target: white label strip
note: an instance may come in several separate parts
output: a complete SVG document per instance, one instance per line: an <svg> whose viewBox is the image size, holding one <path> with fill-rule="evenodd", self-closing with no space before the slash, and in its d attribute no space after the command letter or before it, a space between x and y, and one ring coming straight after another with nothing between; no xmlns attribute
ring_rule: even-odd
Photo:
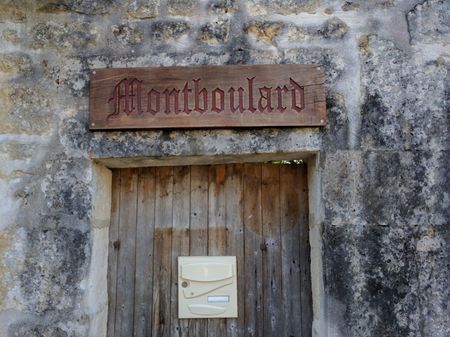
<svg viewBox="0 0 450 337"><path fill-rule="evenodd" d="M209 303L216 302L216 303L219 302L229 302L229 296L208 296L208 301Z"/></svg>

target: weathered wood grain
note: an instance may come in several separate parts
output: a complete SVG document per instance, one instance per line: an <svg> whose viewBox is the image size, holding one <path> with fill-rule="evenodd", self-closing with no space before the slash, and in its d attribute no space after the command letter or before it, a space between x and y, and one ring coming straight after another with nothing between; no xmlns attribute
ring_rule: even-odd
<svg viewBox="0 0 450 337"><path fill-rule="evenodd" d="M297 188L292 188L300 183L296 179L296 171L298 170L296 165L280 165L280 191L281 235L282 259L281 263L282 267L282 295L283 309L285 316L291 318L283 320L285 336L294 337L301 337L301 317L300 272L300 251L299 240L300 230L299 226L301 214L300 213L300 194Z"/></svg>
<svg viewBox="0 0 450 337"><path fill-rule="evenodd" d="M114 170L112 177L112 190L111 213L111 221L109 230L108 261L108 273L107 277L108 287L108 312L107 331L107 335L111 337L115 337L115 319L116 305L117 283L117 275L118 253L119 251L117 246L119 241L119 229L120 207L121 207L120 200L121 176L121 170Z"/></svg>
<svg viewBox="0 0 450 337"><path fill-rule="evenodd" d="M108 284L109 301L108 318L108 336L159 337L204 337L208 336L229 337L259 337L280 336L311 337L312 312L308 216L307 166L262 164L226 164L228 165L167 167L116 170L113 175ZM238 282L238 319L178 319L177 257L181 255L229 255L237 257Z"/></svg>
<svg viewBox="0 0 450 337"><path fill-rule="evenodd" d="M187 337L189 332L189 321L185 319L178 319L178 264L177 262L178 256L189 256L190 228L190 167L186 166L181 167L174 167L173 190L173 206L172 210L173 216L173 220L172 224L173 230L172 238L171 269L171 310L170 333L170 337Z"/></svg>
<svg viewBox="0 0 450 337"><path fill-rule="evenodd" d="M153 336L164 337L170 337L171 293L170 294L171 286L170 282L171 272L172 226L173 177L173 167L156 167L156 193L155 216L154 251L154 256L153 301L153 322L152 326Z"/></svg>
<svg viewBox="0 0 450 337"><path fill-rule="evenodd" d="M238 318L230 318L226 320L228 337L243 337L245 325L245 311L244 307L245 299L245 271L244 248L243 205L243 188L242 184L243 164L231 164L226 166L226 178L224 187L225 191L225 197L226 239L226 255L236 256L237 265L238 301Z"/></svg>
<svg viewBox="0 0 450 337"><path fill-rule="evenodd" d="M134 305L135 271L136 222L137 192L138 173L136 169L124 169L121 173L120 206L119 225L119 237L120 245L118 255L116 302L115 325L115 337L128 337L133 335Z"/></svg>
<svg viewBox="0 0 450 337"><path fill-rule="evenodd" d="M262 229L261 187L261 164L245 164L243 174L244 210L243 215L244 219L245 263L245 282L244 286L245 291L244 304L245 327L244 336L249 337L256 337L263 336L263 265L261 245L264 243Z"/></svg>
<svg viewBox="0 0 450 337"><path fill-rule="evenodd" d="M112 68L92 70L90 82L90 107L89 126L91 130L130 129L220 127L281 126L326 126L326 111L323 67L314 65L279 64L277 65L240 65L189 67ZM299 103L303 96L303 104Z"/></svg>
<svg viewBox="0 0 450 337"><path fill-rule="evenodd" d="M226 214L225 204L226 200L225 190L226 170L226 165L216 165L212 166L209 166L209 180L208 203L208 256L221 256L226 255L227 251ZM226 336L226 319L208 319L208 337L222 337Z"/></svg>
<svg viewBox="0 0 450 337"><path fill-rule="evenodd" d="M139 169L137 209L136 246L135 298L134 327L134 337L151 337L152 331L152 314L153 292L153 245L155 218L155 191L156 177L154 168Z"/></svg>
<svg viewBox="0 0 450 337"><path fill-rule="evenodd" d="M263 271L264 305L263 313L264 325L264 336L284 336L284 326L283 322L286 318L284 315L282 301L282 283L281 276L282 272L281 261L280 222L280 198L279 193L280 183L280 179L279 175L280 165L262 164L262 187L261 198L262 210L263 236L265 240L265 249L263 255L263 262L264 266Z"/></svg>
<svg viewBox="0 0 450 337"><path fill-rule="evenodd" d="M208 166L191 166L191 191L190 228L190 256L206 256L208 253ZM206 319L194 319L189 321L189 337L201 336L205 337L208 336L208 323Z"/></svg>
<svg viewBox="0 0 450 337"><path fill-rule="evenodd" d="M300 194L299 205L301 215L299 218L300 240L300 248L299 252L300 268L301 300L302 322L302 337L312 337L312 324L313 318L312 303L311 274L310 265L311 267L310 250L308 216L309 211L308 202L307 165L301 165L296 172L296 180L298 183L297 190Z"/></svg>

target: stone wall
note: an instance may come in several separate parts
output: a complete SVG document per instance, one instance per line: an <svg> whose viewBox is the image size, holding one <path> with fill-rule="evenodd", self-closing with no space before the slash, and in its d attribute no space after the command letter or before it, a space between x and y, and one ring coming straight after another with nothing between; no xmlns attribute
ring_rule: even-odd
<svg viewBox="0 0 450 337"><path fill-rule="evenodd" d="M88 336L96 310L103 311L106 303L96 303L89 292L94 240L94 208L96 198L95 167L91 158L193 156L284 153L320 150L320 189L324 208L323 229L324 320L314 326L316 336L338 337L357 336L413 336L448 337L450 329L449 303L450 217L450 111L449 107L450 21L450 2L446 0L248 0L0 0L0 337L36 336L69 337ZM328 126L322 129L267 129L167 131L95 133L87 131L89 71L94 67L115 67L235 64L241 63L319 63L326 67Z"/></svg>

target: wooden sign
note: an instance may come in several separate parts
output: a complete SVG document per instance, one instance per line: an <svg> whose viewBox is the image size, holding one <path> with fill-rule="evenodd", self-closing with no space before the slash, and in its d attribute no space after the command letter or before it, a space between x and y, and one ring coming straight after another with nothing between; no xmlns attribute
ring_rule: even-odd
<svg viewBox="0 0 450 337"><path fill-rule="evenodd" d="M89 125L91 130L132 129L221 127L305 126L322 126L326 124L326 110L323 67L316 65L302 65L284 64L282 65L248 65L226 66L135 68L97 69L92 72L90 87L90 108Z"/></svg>

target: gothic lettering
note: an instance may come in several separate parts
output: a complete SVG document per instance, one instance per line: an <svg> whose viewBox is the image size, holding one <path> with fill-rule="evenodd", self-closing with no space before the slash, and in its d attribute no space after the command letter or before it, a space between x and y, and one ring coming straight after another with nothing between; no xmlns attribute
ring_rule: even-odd
<svg viewBox="0 0 450 337"><path fill-rule="evenodd" d="M264 112L265 111L269 112L273 111L273 109L271 105L271 98L272 92L270 87L262 87L264 88L259 88L260 96L259 100L258 101L258 108L260 112ZM262 103L266 102L265 103L265 104Z"/></svg>
<svg viewBox="0 0 450 337"><path fill-rule="evenodd" d="M229 87L231 88L228 91L229 95L230 107L231 112L236 112L238 109L240 113L244 112L244 109L243 95L244 89L241 87L239 87L237 91L238 91L238 100L239 102L237 107L235 107L235 95L234 97L235 90L233 87Z"/></svg>
<svg viewBox="0 0 450 337"><path fill-rule="evenodd" d="M218 88L217 88L212 91L212 105L211 110L219 113L223 111L224 109L225 104L224 99L224 91ZM218 96L219 96L220 102L220 107L218 106L217 105Z"/></svg>
<svg viewBox="0 0 450 337"><path fill-rule="evenodd" d="M216 87L210 92L201 85L201 79L192 79L192 83L186 81L182 89L176 87L160 88L149 88L146 97L142 97L142 88L143 82L135 78L130 80L125 78L118 82L113 89L112 94L108 101L113 107L112 111L106 118L116 118L121 114L140 114L144 113L142 106L147 105L146 113L154 115L161 113L161 95L164 95L164 114L178 114L182 112L189 114L193 111L203 114L210 112L222 113L249 112L253 113L257 112L262 113L276 111L283 113L288 109L299 112L305 109L305 99L304 88L290 77L287 85L273 87L256 85L256 77L246 78L248 86L237 88L229 87L226 96L224 88ZM243 100L247 95L247 102Z"/></svg>
<svg viewBox="0 0 450 337"><path fill-rule="evenodd" d="M290 79L290 83L292 86L291 92L292 104L291 108L297 112L301 112L304 108L304 88L302 87L291 78ZM297 96L296 91L298 95L300 101L300 105L297 105Z"/></svg>

